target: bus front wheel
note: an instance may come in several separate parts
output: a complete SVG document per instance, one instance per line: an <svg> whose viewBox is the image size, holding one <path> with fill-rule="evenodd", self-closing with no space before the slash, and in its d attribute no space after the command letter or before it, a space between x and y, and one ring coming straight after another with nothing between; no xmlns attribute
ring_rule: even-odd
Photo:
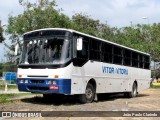
<svg viewBox="0 0 160 120"><path fill-rule="evenodd" d="M79 100L80 98L80 102L83 103L91 103L93 100L95 95L95 91L92 84L88 83L85 91L85 94L81 94Z"/></svg>
<svg viewBox="0 0 160 120"><path fill-rule="evenodd" d="M132 91L130 92L124 93L125 96L131 98L136 97L138 93L137 90L137 84L135 82L132 87Z"/></svg>

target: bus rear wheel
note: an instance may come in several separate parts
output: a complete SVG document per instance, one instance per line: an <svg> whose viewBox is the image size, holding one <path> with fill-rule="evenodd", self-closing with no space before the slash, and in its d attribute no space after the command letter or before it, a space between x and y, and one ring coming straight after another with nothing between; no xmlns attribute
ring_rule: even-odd
<svg viewBox="0 0 160 120"><path fill-rule="evenodd" d="M95 91L92 84L88 83L87 88L86 86L85 94L81 94L79 100L80 98L80 102L83 103L91 103L93 100L95 95Z"/></svg>
<svg viewBox="0 0 160 120"><path fill-rule="evenodd" d="M137 86L135 82L132 87L132 91L130 92L124 93L125 96L129 98L132 98L137 96L138 92L137 91Z"/></svg>

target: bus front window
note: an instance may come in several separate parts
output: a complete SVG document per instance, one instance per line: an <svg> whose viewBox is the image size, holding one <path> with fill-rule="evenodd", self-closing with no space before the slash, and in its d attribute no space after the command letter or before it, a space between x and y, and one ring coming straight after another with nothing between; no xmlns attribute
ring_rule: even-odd
<svg viewBox="0 0 160 120"><path fill-rule="evenodd" d="M65 39L60 39L54 38L52 39L38 39L27 41L24 42L23 51L22 50L21 64L63 64L70 60L71 57L70 52L70 44L69 40Z"/></svg>

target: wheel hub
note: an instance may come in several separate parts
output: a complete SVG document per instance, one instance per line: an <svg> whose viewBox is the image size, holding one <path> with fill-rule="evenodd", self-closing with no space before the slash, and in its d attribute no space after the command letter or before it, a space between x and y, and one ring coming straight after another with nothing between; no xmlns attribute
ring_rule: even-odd
<svg viewBox="0 0 160 120"><path fill-rule="evenodd" d="M86 96L89 100L91 98L93 94L91 89L87 89L86 92Z"/></svg>

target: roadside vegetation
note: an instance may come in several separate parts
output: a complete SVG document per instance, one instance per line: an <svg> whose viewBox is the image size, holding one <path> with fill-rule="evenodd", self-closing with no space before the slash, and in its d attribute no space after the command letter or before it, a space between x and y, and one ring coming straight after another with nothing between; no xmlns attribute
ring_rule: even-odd
<svg viewBox="0 0 160 120"><path fill-rule="evenodd" d="M17 84L7 84L7 89L18 89L18 88ZM0 90L5 90L5 87L6 81L2 80L0 80ZM9 82L10 82L10 81L9 80Z"/></svg>
<svg viewBox="0 0 160 120"><path fill-rule="evenodd" d="M16 85L7 85L7 88L10 89L18 89L18 86ZM0 90L4 90L5 89L5 85L0 85Z"/></svg>
<svg viewBox="0 0 160 120"><path fill-rule="evenodd" d="M152 83L151 88L156 89L160 89L160 83Z"/></svg>
<svg viewBox="0 0 160 120"><path fill-rule="evenodd" d="M35 94L29 93L6 93L8 92L4 93L6 85L5 87L5 82L7 81L1 80L0 81L0 91L2 91L2 94L0 94L0 104L3 103L13 102L18 99L15 99L21 97L22 97L30 95L34 95ZM10 91L14 89L18 89L18 88L17 84L7 84L7 90L11 90ZM13 100L14 99L16 100Z"/></svg>
<svg viewBox="0 0 160 120"><path fill-rule="evenodd" d="M0 94L0 104L3 103L14 102L13 98L16 98L24 96L32 95L32 93L20 93L16 94Z"/></svg>

